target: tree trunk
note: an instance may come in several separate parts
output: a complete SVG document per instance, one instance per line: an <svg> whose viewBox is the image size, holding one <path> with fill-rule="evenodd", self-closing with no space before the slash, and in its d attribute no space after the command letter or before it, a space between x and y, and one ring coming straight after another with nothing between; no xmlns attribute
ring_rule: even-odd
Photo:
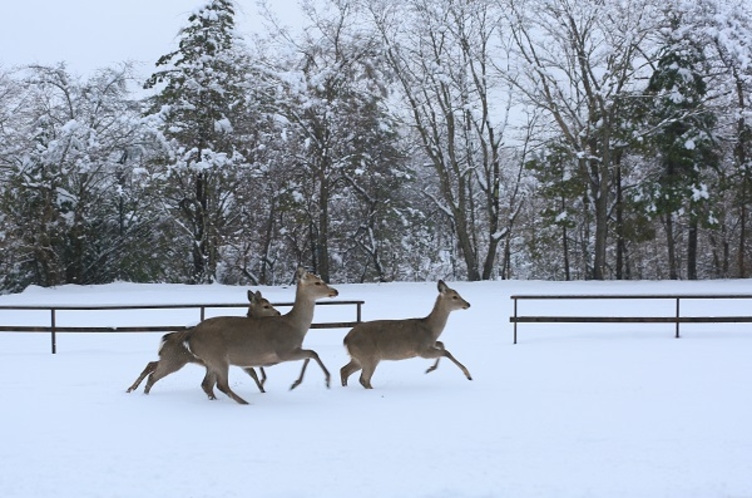
<svg viewBox="0 0 752 498"><path fill-rule="evenodd" d="M568 231L565 225L562 228L562 247L564 259L564 264L565 280L570 282L571 278L569 257Z"/></svg>
<svg viewBox="0 0 752 498"><path fill-rule="evenodd" d="M742 172L740 204L740 225L739 246L737 259L738 273L738 278L747 278L745 258L747 231L747 206L750 189L749 187L752 180L750 176L747 153L749 145L752 140L752 133L746 123L744 116L746 105L743 83L734 70L738 104L740 109L739 113L740 117L737 122L737 143L734 149L734 153L738 166Z"/></svg>
<svg viewBox="0 0 752 498"><path fill-rule="evenodd" d="M318 202L318 227L316 245L318 268L319 277L325 282L330 283L330 273L328 249L329 206L329 200L330 194L328 181L324 173L325 169L323 167L320 176L320 190Z"/></svg>
<svg viewBox="0 0 752 498"><path fill-rule="evenodd" d="M194 254L194 283L206 283L207 243L206 218L207 199L206 198L206 179L203 173L198 173L196 177L195 187L196 199L194 217L195 215L195 226L196 230L195 235Z"/></svg>
<svg viewBox="0 0 752 498"><path fill-rule="evenodd" d="M740 202L740 217L739 221L740 227L739 241L737 259L737 266L738 278L746 278L745 252L747 235L746 237L747 211L746 204L747 191L746 184L749 180L745 178L742 180L744 184L742 187L742 199Z"/></svg>
<svg viewBox="0 0 752 498"><path fill-rule="evenodd" d="M697 280L697 258L698 236L698 222L696 218L692 217L689 227L688 236L687 259L687 280Z"/></svg>
<svg viewBox="0 0 752 498"><path fill-rule="evenodd" d="M461 211L455 213L454 224L456 228L456 233L459 246L466 265L467 273L467 277L469 281L479 281L481 276L479 270L478 259L472 243L471 238L463 213Z"/></svg>
<svg viewBox="0 0 752 498"><path fill-rule="evenodd" d="M604 131L605 135L600 143L601 153L601 159L592 161L591 165L594 184L593 186L595 215L595 239L594 256L593 279L603 281L606 277L606 264L608 233L608 220L609 180L610 157L609 150L610 145L607 132ZM593 146L593 154L596 158L597 147Z"/></svg>
<svg viewBox="0 0 752 498"><path fill-rule="evenodd" d="M615 230L617 239L616 244L616 280L623 280L625 275L624 269L625 263L625 257L626 247L624 233L624 228L623 209L624 211L623 198L621 165L617 163L616 168L616 226Z"/></svg>
<svg viewBox="0 0 752 498"><path fill-rule="evenodd" d="M496 261L496 257L500 240L492 233L490 237L488 250L483 267L482 280L488 280L491 278L493 270L495 266Z"/></svg>
<svg viewBox="0 0 752 498"><path fill-rule="evenodd" d="M669 278L673 280L678 280L678 275L676 262L673 220L673 214L669 214L665 216L665 226L667 241L668 262L669 270Z"/></svg>
<svg viewBox="0 0 752 498"><path fill-rule="evenodd" d="M191 250L193 266L190 282L194 284L208 283L207 275L208 250L209 246L206 215L208 206L206 182L206 178L203 173L199 173L194 176L194 199L186 198L182 199L179 204L191 230L192 242L192 246Z"/></svg>

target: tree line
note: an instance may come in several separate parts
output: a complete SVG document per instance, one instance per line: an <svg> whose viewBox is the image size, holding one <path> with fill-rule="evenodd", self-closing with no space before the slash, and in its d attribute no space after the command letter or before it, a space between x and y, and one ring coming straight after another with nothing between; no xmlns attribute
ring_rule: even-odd
<svg viewBox="0 0 752 498"><path fill-rule="evenodd" d="M627 0L619 2L560 0L323 0L302 2L308 23L295 33L281 26L261 3L270 29L248 41L236 29L236 4L230 0L208 0L187 17L175 50L162 56L144 82L126 62L81 78L60 65L0 69L0 291L17 291L29 285L94 284L114 281L255 284L285 284L298 264L306 265L326 281L357 282L448 278L474 280L501 278L581 279L742 278L749 276L752 133L749 106L752 89L752 7L737 0Z"/></svg>

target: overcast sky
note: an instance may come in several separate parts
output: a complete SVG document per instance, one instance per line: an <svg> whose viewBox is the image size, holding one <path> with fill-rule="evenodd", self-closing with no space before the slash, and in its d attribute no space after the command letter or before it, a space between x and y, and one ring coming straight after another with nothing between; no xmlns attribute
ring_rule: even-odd
<svg viewBox="0 0 752 498"><path fill-rule="evenodd" d="M70 71L84 76L98 68L115 65L128 60L140 63L139 72L149 72L160 56L175 48L177 34L195 7L206 2L201 0L20 0L4 3L2 10L2 24L0 28L0 67L7 69L15 65L36 64L47 65L65 61ZM236 20L240 30L245 34L263 29L258 17L255 0L235 0L240 7ZM284 24L293 24L301 18L296 0L269 0L270 4Z"/></svg>

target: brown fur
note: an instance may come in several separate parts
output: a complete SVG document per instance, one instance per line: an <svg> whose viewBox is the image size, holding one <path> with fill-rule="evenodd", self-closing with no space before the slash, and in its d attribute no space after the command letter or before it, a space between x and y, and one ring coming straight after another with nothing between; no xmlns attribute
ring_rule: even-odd
<svg viewBox="0 0 752 498"><path fill-rule="evenodd" d="M360 383L367 389L372 389L371 378L379 362L383 360L402 360L417 357L437 359L436 363L428 369L426 373L436 370L440 357L446 357L460 368L468 379L472 380L470 372L445 349L443 343L437 341L445 326L450 312L459 309L467 309L471 306L454 290L448 287L443 281L438 281L439 294L433 309L429 315L423 318L415 318L399 320L380 320L364 322L351 329L344 339L344 344L352 360L340 369L342 386L346 386L350 375L362 369Z"/></svg>
<svg viewBox="0 0 752 498"><path fill-rule="evenodd" d="M187 330L165 334L162 338L159 349L159 360L149 362L134 383L127 389L128 393L136 390L145 377L150 375L144 389L144 393L148 394L155 383L159 380L179 370L189 363L204 365L203 363L188 351L184 344ZM261 295L260 291L253 293L249 290L247 294L249 304L247 316L262 317L279 316L280 312L273 307L270 302ZM253 378L261 392L265 392L263 386L267 377L262 367L262 377L260 381L254 369L250 368L245 371Z"/></svg>
<svg viewBox="0 0 752 498"><path fill-rule="evenodd" d="M299 377L290 388L294 389L302 382L308 362L312 359L318 363L325 375L327 388L331 377L315 351L303 349L302 344L313 318L315 301L320 298L337 296L338 292L316 276L299 268L297 274L298 279L294 307L285 315L260 319L253 317L215 317L202 322L186 334L186 343L190 351L204 362L208 371L201 386L210 399L215 399L211 386L216 382L218 389L239 403L248 403L230 389L228 375L230 365L245 367L266 366L288 361L305 360Z"/></svg>

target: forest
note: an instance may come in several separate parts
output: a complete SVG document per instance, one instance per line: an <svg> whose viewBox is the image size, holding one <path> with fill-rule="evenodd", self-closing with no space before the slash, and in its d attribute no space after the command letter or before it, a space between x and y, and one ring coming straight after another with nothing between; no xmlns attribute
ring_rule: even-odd
<svg viewBox="0 0 752 498"><path fill-rule="evenodd" d="M282 26L262 0L257 15L266 17L267 32L241 37L236 26L238 5L231 0L208 0L187 14L172 51L167 47L148 75L141 77L127 61L84 77L70 72L65 64L0 68L0 292L16 292L30 285L97 284L119 281L271 285L288 283L298 265L306 266L328 282L523 279L570 280L747 278L752 272L752 3L734 0L302 0L306 23L299 31Z"/></svg>

